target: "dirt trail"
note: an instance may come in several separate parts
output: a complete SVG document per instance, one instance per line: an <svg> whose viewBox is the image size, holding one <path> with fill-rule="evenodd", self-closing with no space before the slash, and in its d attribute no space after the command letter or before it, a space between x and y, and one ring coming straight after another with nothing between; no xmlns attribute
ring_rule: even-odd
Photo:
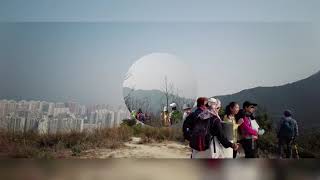
<svg viewBox="0 0 320 180"><path fill-rule="evenodd" d="M140 143L141 139L133 137L130 142L125 143L125 147L120 148L115 150L107 149L94 149L86 151L81 158L93 158L98 159L113 158L177 158L182 159L180 158L186 159L190 158L191 151L189 147L185 145L176 142L166 141L168 142L142 144Z"/></svg>

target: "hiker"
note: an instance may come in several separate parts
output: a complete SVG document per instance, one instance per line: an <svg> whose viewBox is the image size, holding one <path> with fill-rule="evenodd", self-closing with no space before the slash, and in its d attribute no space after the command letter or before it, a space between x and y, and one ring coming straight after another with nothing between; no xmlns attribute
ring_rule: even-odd
<svg viewBox="0 0 320 180"><path fill-rule="evenodd" d="M171 105L170 103L170 108L171 106L172 110L169 116L171 124L172 125L179 123L181 120L182 122L182 113L178 110L177 109L177 105L176 103L172 103Z"/></svg>
<svg viewBox="0 0 320 180"><path fill-rule="evenodd" d="M200 109L202 105L193 113L188 116L186 122L191 122L189 127L188 134L187 138L189 138L189 144L192 149L192 158L224 158L221 152L221 148L232 148L236 150L238 149L239 145L235 143L232 143L225 137L222 129L221 120L218 114L221 105L220 101L214 98L208 98L207 108Z"/></svg>
<svg viewBox="0 0 320 180"><path fill-rule="evenodd" d="M139 120L139 121L144 123L145 119L145 114L141 111L143 110L139 109L136 116L137 120Z"/></svg>
<svg viewBox="0 0 320 180"><path fill-rule="evenodd" d="M166 127L169 127L170 125L170 121L169 114L167 106L164 106L163 111L161 114L161 118L160 116L162 123L162 125Z"/></svg>
<svg viewBox="0 0 320 180"><path fill-rule="evenodd" d="M243 120L242 124L239 127L239 131L241 135L240 139L239 143L240 142L244 150L245 154L245 158L257 158L257 148L258 132L257 130L253 129L252 125L251 120L253 120L253 113L255 112L257 104L247 101L246 100L243 104L243 110L240 110L236 118L237 121L241 121L241 119Z"/></svg>
<svg viewBox="0 0 320 180"><path fill-rule="evenodd" d="M191 137L191 131L194 126L195 120L200 113L207 109L206 105L208 101L208 98L204 97L198 97L197 100L195 104L195 108L189 115L183 123L183 134L185 139L189 141L190 141Z"/></svg>
<svg viewBox="0 0 320 180"><path fill-rule="evenodd" d="M183 111L184 111L183 116L183 120L184 122L187 117L191 112L191 108L188 104L184 104L183 107Z"/></svg>
<svg viewBox="0 0 320 180"><path fill-rule="evenodd" d="M285 112L284 110L284 117L280 120L277 130L278 128L278 134L277 132L278 138L278 151L280 159L282 156L282 150L284 149L286 156L286 158L291 158L292 156L292 144L295 144L295 141L298 135L298 126L296 120L292 118L292 113L290 110L286 110Z"/></svg>
<svg viewBox="0 0 320 180"><path fill-rule="evenodd" d="M132 110L131 114L131 118L130 116L131 120L136 120L137 118L137 112L134 110Z"/></svg>
<svg viewBox="0 0 320 180"><path fill-rule="evenodd" d="M235 116L239 113L240 107L238 103L234 102L231 102L226 106L225 111L225 115L223 119L224 123L228 123L231 124L232 132L232 140L231 142L235 143L239 141L238 127L243 123L243 119L240 119L237 123ZM227 158L236 158L237 154L237 150L233 150L231 153L230 149L225 150L230 152L227 152L226 154Z"/></svg>

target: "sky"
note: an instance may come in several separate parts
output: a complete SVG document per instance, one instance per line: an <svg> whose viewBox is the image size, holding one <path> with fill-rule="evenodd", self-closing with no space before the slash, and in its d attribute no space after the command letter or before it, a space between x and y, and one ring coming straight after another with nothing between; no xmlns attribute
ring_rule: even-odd
<svg viewBox="0 0 320 180"><path fill-rule="evenodd" d="M211 96L235 93L244 89L260 86L276 86L296 81L307 77L320 70L319 51L320 34L318 22L319 16L317 9L319 2L311 1L307 4L301 4L301 1L282 1L275 4L258 1L238 4L224 3L181 1L127 1L107 1L101 4L91 1L90 5L80 1L18 1L9 1L3 0L0 7L0 98L31 99L58 101L72 100L87 104L101 103L116 104L122 104L122 87L124 78L131 65L144 56L154 53L165 53L175 56L192 68L197 84L197 95ZM181 87L188 93L188 88Z"/></svg>
<svg viewBox="0 0 320 180"><path fill-rule="evenodd" d="M0 13L0 21L68 21L95 22L100 21L104 22L109 21L116 22L114 21L137 22L146 21L150 22L159 21L202 21L217 21L221 22L230 21L275 21L279 22L288 21L319 21L319 10L320 2L317 0L310 0L306 1L296 0L223 0L160 0L103 0L105 1L97 0L37 0L1 0Z"/></svg>
<svg viewBox="0 0 320 180"><path fill-rule="evenodd" d="M178 57L174 55L166 53L160 53L156 52L144 56L137 60L129 69L127 73L124 81L123 86L133 89L155 90L159 90L170 93L175 94L181 97L185 97L193 99L197 97L197 80L195 74L191 65L182 60Z"/></svg>

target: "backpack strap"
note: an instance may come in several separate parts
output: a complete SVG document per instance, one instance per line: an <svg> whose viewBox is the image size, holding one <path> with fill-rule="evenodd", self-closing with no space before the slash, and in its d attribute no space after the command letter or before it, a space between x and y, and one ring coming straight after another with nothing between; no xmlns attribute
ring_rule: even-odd
<svg viewBox="0 0 320 180"><path fill-rule="evenodd" d="M210 127L210 123L214 123L215 122L217 118L215 116L211 117L208 119L206 131L208 131L205 133L210 135L210 144L212 140L214 148L214 153L216 153L216 148L214 136L212 135L209 129Z"/></svg>
<svg viewBox="0 0 320 180"><path fill-rule="evenodd" d="M216 146L214 136L210 137L212 138L212 140L214 148L214 153L216 153ZM213 123L218 120L220 120L217 116L213 116L212 119L213 119L212 122Z"/></svg>
<svg viewBox="0 0 320 180"><path fill-rule="evenodd" d="M214 149L214 153L216 153L216 149L215 140L213 136L212 138Z"/></svg>

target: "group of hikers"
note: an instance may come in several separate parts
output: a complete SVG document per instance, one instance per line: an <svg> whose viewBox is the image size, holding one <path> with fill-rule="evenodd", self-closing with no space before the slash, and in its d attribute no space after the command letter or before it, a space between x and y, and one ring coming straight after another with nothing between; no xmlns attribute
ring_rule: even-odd
<svg viewBox="0 0 320 180"><path fill-rule="evenodd" d="M189 114L191 113L191 109L192 109L189 105L185 104L184 103L182 110L183 108L183 113L178 110L177 105L176 103L172 103L169 105L171 109L171 112L169 112L167 106L164 106L163 111L160 116L161 122L162 122L162 126L167 127L169 127L179 123L182 121L184 121Z"/></svg>
<svg viewBox="0 0 320 180"><path fill-rule="evenodd" d="M199 97L193 107L186 104L184 104L182 108L183 112L179 111L177 104L172 102L170 105L171 111L168 110L168 106L165 106L160 116L163 127L175 127L176 123L182 125L183 134L185 139L189 141L189 145L192 150L191 158L221 159L222 158L236 158L240 152L244 152L245 158L258 158L258 151L259 137L263 135L266 132L258 124L254 115L256 110L257 104L246 100L242 105L242 109L240 109L240 105L236 102L230 102L226 107L223 115L219 114L222 107L221 101L216 98ZM281 119L276 125L276 129L278 140L278 152L279 158L292 158L292 147L297 148L295 142L298 135L298 126L296 120L292 118L292 112L289 110L285 110ZM131 117L145 124L147 116L139 108L138 112L132 111ZM297 155L297 150L296 148L296 157Z"/></svg>
<svg viewBox="0 0 320 180"><path fill-rule="evenodd" d="M189 141L189 144L192 149L191 158L221 159L222 158L237 158L240 146L243 150L246 158L258 158L258 138L265 133L264 129L260 128L254 117L254 113L256 110L257 104L249 101L245 101L241 110L238 103L234 102L229 103L226 107L224 117L220 117L219 112L221 108L221 101L218 99L213 97L209 98L201 97L197 99L195 108L189 108L187 105L183 117L185 118L182 126L184 138ZM292 111L286 110L282 119L277 126L277 130L279 142L279 157L282 158L282 151L285 150L286 158L292 158L292 149L291 147L298 135L298 129L297 122L292 117Z"/></svg>

